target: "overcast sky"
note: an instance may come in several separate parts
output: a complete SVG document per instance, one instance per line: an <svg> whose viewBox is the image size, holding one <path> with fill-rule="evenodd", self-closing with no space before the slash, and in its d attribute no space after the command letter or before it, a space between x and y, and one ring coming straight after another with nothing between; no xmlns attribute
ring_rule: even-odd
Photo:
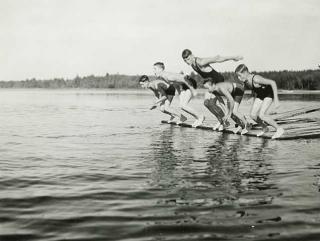
<svg viewBox="0 0 320 241"><path fill-rule="evenodd" d="M163 61L171 72L190 71L190 67L185 64L181 58L181 53L184 48L190 48L198 57L208 57L218 55L243 55L249 68L254 70L315 69L320 60L320 0L314 0L120 0L0 0L0 80L19 80L29 78L48 78L59 77L72 78L78 75L103 75L107 73L140 74L152 72L152 64L157 61ZM218 71L233 70L237 64L232 62L213 65Z"/></svg>

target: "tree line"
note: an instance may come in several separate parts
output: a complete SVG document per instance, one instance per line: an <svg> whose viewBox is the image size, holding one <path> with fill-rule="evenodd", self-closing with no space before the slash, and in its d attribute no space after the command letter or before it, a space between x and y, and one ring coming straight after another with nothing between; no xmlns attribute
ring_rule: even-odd
<svg viewBox="0 0 320 241"><path fill-rule="evenodd" d="M123 88L121 89L139 88L138 80L140 76L136 75L108 74L108 73L104 76L97 76L93 75L81 77L77 76L72 79L57 78L45 80L30 79L19 81L0 81L0 88L53 88L51 89L65 88ZM275 80L279 89L298 90L320 90L320 70L286 71L276 71L254 72L267 78ZM237 78L233 72L226 72L221 74L223 74L226 80L234 81L238 81ZM193 72L190 75L197 80L200 88L203 87L201 77Z"/></svg>

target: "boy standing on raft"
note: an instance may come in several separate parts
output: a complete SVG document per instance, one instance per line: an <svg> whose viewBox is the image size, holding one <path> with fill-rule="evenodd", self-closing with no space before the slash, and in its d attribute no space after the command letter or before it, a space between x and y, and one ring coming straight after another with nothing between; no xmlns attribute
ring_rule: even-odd
<svg viewBox="0 0 320 241"><path fill-rule="evenodd" d="M195 91L194 89L197 87L195 80L192 79L187 77L182 74L166 72L165 69L165 65L161 62L156 62L153 67L155 75L174 85L177 90L179 94L180 102L180 108L184 111L193 116L196 120L192 125L192 127L196 127L201 125L203 123L204 119L204 115L199 114L192 108L188 105L194 95Z"/></svg>
<svg viewBox="0 0 320 241"><path fill-rule="evenodd" d="M228 105L228 109L226 114L222 119L222 123L227 123L230 118L232 118L238 126L232 131L235 133L239 133L237 132L241 131L241 135L245 134L248 132L247 127L247 122L242 114L238 111L239 107L240 104L244 94L244 87L242 84L236 83L226 82L222 82L215 84L210 83L212 82L207 82L206 81L205 86L209 91L226 97ZM220 130L222 129L221 127Z"/></svg>
<svg viewBox="0 0 320 241"><path fill-rule="evenodd" d="M210 82L210 85L214 85L218 83L224 82L224 77L219 73L212 68L210 64L226 62L231 60L236 61L244 59L240 56L233 56L227 57L217 56L209 58L203 58L195 57L189 49L185 49L182 53L182 57L184 61L194 69L204 80L204 86L208 82ZM214 130L218 129L223 130L223 122L222 118L224 117L224 113L221 107L217 103L217 99L223 106L224 104L223 99L218 95L214 96L218 93L209 93L211 94L206 94L204 104L209 110L212 113L217 117L218 121L217 125L213 127Z"/></svg>
<svg viewBox="0 0 320 241"><path fill-rule="evenodd" d="M169 122L168 120L169 123L173 121L177 116L179 119L177 122L177 124L184 122L186 119L186 117L174 111L175 110L170 107L170 105L175 94L175 90L174 86L169 84L166 82L162 80L158 79L151 81L150 80L147 75L142 75L139 79L139 83L142 88L151 89L158 100L154 102L153 106L150 108L151 110L156 108L159 103L160 105L160 111L171 116Z"/></svg>
<svg viewBox="0 0 320 241"><path fill-rule="evenodd" d="M268 130L267 126L270 125L276 129L276 133L272 137L272 139L278 138L284 133L284 129L279 126L267 113L267 112L271 105L274 100L275 108L279 108L279 102L277 88L275 81L268 79L264 78L261 76L250 73L246 65L242 64L237 67L235 71L240 81L244 82L252 91L256 96L250 114L252 119L256 121L260 125L262 126L263 130L256 135L260 136L267 132Z"/></svg>

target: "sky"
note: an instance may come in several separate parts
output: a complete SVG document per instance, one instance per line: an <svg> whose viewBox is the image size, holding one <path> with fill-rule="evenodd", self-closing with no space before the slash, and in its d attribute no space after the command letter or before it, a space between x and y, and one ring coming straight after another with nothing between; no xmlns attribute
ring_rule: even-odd
<svg viewBox="0 0 320 241"><path fill-rule="evenodd" d="M53 78L73 78L77 76L115 74L151 74L153 62L163 61L168 71L189 73L192 69L184 63L181 57L182 50L188 48L198 57L228 56L239 55L244 57L243 61L252 71L316 69L320 61L320 0L165 0L0 0L0 80L20 80L30 78L44 79ZM212 65L217 71L233 71L239 62L229 62Z"/></svg>

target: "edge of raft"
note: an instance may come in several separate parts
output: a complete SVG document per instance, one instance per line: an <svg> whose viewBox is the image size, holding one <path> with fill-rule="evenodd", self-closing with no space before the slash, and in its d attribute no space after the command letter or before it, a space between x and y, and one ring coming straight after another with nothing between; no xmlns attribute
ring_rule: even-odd
<svg viewBox="0 0 320 241"><path fill-rule="evenodd" d="M288 131L283 134L284 135L279 138L273 140L284 140L305 139L309 139L320 138L320 127L317 132L314 130L300 133L296 133ZM168 124L182 127L198 129L207 130L214 132L220 132L228 134L241 135L240 133L233 133L232 130L228 129L224 129L223 131L213 130L212 127L202 125L195 128L190 124L185 123L177 124L175 123L177 122L172 122L168 123L168 121L162 120L161 123L164 124ZM255 138L271 139L271 137L274 132L269 132L261 136L256 136L257 132L252 132L251 129L248 133L243 135L244 136L257 137Z"/></svg>

